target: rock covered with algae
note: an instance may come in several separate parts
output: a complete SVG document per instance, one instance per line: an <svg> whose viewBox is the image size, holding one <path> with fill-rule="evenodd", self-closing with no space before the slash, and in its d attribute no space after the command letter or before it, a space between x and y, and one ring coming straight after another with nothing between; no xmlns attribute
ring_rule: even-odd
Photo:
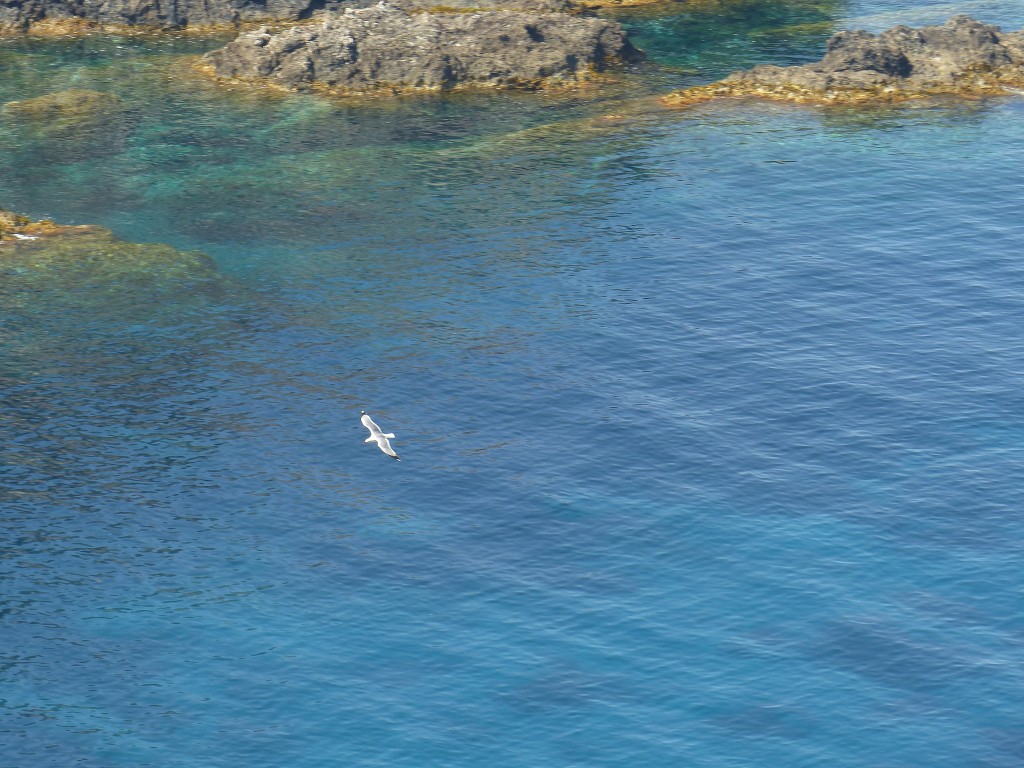
<svg viewBox="0 0 1024 768"><path fill-rule="evenodd" d="M48 219L35 221L26 216L0 208L0 244L14 243L37 240L44 237L48 238L68 234L77 234L95 230L94 227L59 225Z"/></svg>
<svg viewBox="0 0 1024 768"><path fill-rule="evenodd" d="M122 102L118 97L113 94L85 89L70 89L23 100L7 102L4 108L10 112L38 120L69 119L90 119L96 116L119 108Z"/></svg>
<svg viewBox="0 0 1024 768"><path fill-rule="evenodd" d="M116 94L84 89L71 89L5 103L2 108L3 117L15 132L22 131L34 141L41 141L49 144L54 159L67 161L91 156L101 156L117 151L134 130L139 120L138 113Z"/></svg>
<svg viewBox="0 0 1024 768"><path fill-rule="evenodd" d="M9 306L32 300L38 290L65 290L78 301L101 301L113 294L134 290L151 298L159 294L217 286L221 280L213 261L203 253L180 251L168 245L126 242L116 237L110 230L94 225L61 225L49 220L34 221L24 216L0 209L0 289Z"/></svg>
<svg viewBox="0 0 1024 768"><path fill-rule="evenodd" d="M245 33L224 47L207 54L205 60L216 77L251 81L291 89L325 88L342 94L403 90L441 90L465 87L536 87L577 82L616 63L640 59L618 22L566 14L511 11L412 13L382 3L369 9L349 9L320 23L291 26L276 32L263 29Z"/></svg>
<svg viewBox="0 0 1024 768"><path fill-rule="evenodd" d="M945 24L915 29L900 25L877 35L864 31L844 31L831 36L821 61L800 66L786 67L763 65L731 74L720 82L679 91L662 98L667 105L682 106L719 98L748 96L801 103L826 104L893 102L944 94L970 97L1007 94L1011 89L1024 87L1024 30L1012 33L1003 33L998 26L985 24L965 15L951 17Z"/></svg>

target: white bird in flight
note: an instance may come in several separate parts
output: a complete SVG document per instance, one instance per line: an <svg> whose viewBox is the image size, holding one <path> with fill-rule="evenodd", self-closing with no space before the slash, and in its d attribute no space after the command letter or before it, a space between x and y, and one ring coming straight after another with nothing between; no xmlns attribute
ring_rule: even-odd
<svg viewBox="0 0 1024 768"><path fill-rule="evenodd" d="M401 460L390 444L389 438L395 438L395 433L384 433L365 411L361 411L361 422L370 432L370 436L363 442L368 443L375 442L382 452L392 457L397 460Z"/></svg>

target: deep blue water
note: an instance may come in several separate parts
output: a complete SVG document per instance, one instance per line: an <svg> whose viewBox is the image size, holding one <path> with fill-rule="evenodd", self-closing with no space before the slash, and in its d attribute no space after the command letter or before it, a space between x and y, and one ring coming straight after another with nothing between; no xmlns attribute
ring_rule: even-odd
<svg viewBox="0 0 1024 768"><path fill-rule="evenodd" d="M179 57L211 46L199 40L12 41L0 53L0 102L77 87L116 93L127 104L121 128L0 122L0 205L65 222L104 224L125 239L205 251L218 274L174 281L129 264L113 280L3 274L0 439L0 763L6 768L695 766L701 768L1018 768L1024 764L1024 342L1024 97L832 112L768 104L719 104L668 113L644 97L760 60L812 60L832 27L932 23L960 10L1018 29L1024 10L1009 1L910 6L894 2L732 6L625 14L655 64L619 85L573 97L495 94L354 104L223 90L190 78ZM360 408L397 435L398 464L363 442Z"/></svg>

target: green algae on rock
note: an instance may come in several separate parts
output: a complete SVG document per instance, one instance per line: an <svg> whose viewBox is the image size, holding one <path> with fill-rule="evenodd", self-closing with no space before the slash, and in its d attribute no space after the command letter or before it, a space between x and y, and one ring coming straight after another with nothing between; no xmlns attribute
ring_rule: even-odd
<svg viewBox="0 0 1024 768"><path fill-rule="evenodd" d="M123 107L123 101L114 94L84 89L71 89L22 100L7 102L4 106L5 111L25 118L47 123L56 120L66 120L76 122L94 120L98 117L121 111Z"/></svg>
<svg viewBox="0 0 1024 768"><path fill-rule="evenodd" d="M809 104L849 104L896 102L942 95L969 97L1004 95L1024 85L1024 31L1003 34L997 26L985 24L965 16L954 16L943 25L916 29L897 26L877 36L863 31L839 32L828 41L824 58L816 63L792 67L764 65L733 73L721 81L669 94L662 99L668 106L684 106L720 98L752 97Z"/></svg>

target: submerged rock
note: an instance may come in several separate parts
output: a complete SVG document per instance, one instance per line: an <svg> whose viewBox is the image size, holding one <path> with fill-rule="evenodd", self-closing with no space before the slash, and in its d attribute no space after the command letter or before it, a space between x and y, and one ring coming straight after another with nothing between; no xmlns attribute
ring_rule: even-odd
<svg viewBox="0 0 1024 768"><path fill-rule="evenodd" d="M637 60L642 56L628 40L621 26L611 21L560 14L505 11L411 14L383 4L371 8L349 11L320 23L290 27L273 34L265 28L245 34L204 58L218 77L260 82L292 89L323 87L342 93L364 93L382 90L437 90L461 87L537 87L554 83L574 83L613 64Z"/></svg>
<svg viewBox="0 0 1024 768"><path fill-rule="evenodd" d="M22 131L27 134L24 138L48 143L47 160L62 162L93 156L101 156L118 151L137 126L139 115L127 104L115 94L83 89L73 89L5 103L2 109L3 114L15 132Z"/></svg>
<svg viewBox="0 0 1024 768"><path fill-rule="evenodd" d="M123 291L127 286L177 290L200 283L210 286L218 283L220 278L213 261L203 253L179 251L169 245L127 242L118 238L108 229L91 225L72 226L57 224L49 220L34 221L24 216L0 209L0 275L3 283L2 294L8 302L17 303L17 296L30 300L36 291L46 288L64 287L80 298L90 297L94 300L111 292Z"/></svg>
<svg viewBox="0 0 1024 768"><path fill-rule="evenodd" d="M827 43L825 56L819 62L791 67L764 65L731 74L722 81L677 92L662 99L669 105L684 105L725 97L751 96L792 102L829 104L880 101L899 101L933 95L950 94L965 96L999 95L1024 85L1024 31L1004 33L998 28L961 15L952 17L943 25L914 29L900 25L878 35L862 31L846 31L835 34Z"/></svg>
<svg viewBox="0 0 1024 768"><path fill-rule="evenodd" d="M49 122L55 120L88 120L120 110L123 104L122 100L114 94L84 89L71 89L23 100L7 102L4 106L5 111L42 122Z"/></svg>

